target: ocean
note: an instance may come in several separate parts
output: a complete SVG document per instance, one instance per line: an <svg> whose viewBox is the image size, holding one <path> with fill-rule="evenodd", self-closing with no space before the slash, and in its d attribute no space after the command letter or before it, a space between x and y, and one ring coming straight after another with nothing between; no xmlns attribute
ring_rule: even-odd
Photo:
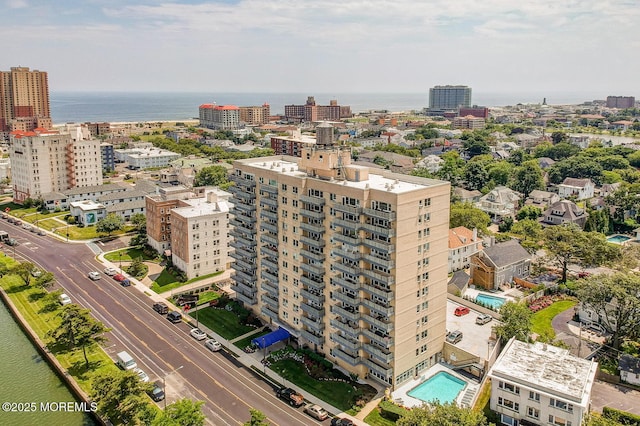
<svg viewBox="0 0 640 426"><path fill-rule="evenodd" d="M330 100L337 100L339 105L348 105L354 113L372 110L387 110L393 112L421 110L428 105L428 89L421 93L346 93L339 94L265 93L213 93L127 92L52 92L50 96L52 121L56 124L75 122L129 122L186 120L198 117L198 106L204 103L214 103L221 105L253 106L269 103L273 115L284 113L284 106L292 104L304 104L309 96L314 96L317 105L328 105ZM606 94L598 93L555 92L547 93L482 93L473 91L472 104L492 107L531 103L541 103L545 97L548 104L577 104L587 101L606 98Z"/></svg>

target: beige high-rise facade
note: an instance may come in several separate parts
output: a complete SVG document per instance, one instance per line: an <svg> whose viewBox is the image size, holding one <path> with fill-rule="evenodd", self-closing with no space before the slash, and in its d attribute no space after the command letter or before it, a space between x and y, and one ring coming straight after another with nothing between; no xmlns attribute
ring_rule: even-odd
<svg viewBox="0 0 640 426"><path fill-rule="evenodd" d="M14 192L14 202L21 203L28 198L37 199L40 195L52 192L58 192L77 187L97 186L103 184L100 140L73 140L70 134L61 134L56 131L40 129L30 132L10 132L10 156L12 167L12 180Z"/></svg>
<svg viewBox="0 0 640 426"><path fill-rule="evenodd" d="M51 128L49 92L48 85L48 77L46 72L35 70L31 71L26 67L12 67L10 71L0 71L0 133L7 134L7 132L15 130L28 131L38 128Z"/></svg>
<svg viewBox="0 0 640 426"><path fill-rule="evenodd" d="M303 149L301 158L278 156L234 161L232 219L234 286L237 299L273 326L283 326L303 345L309 346L348 371L394 388L439 361L445 336L450 183L446 182L385 172L351 164L350 151L345 147L334 146L331 137L321 138L316 146Z"/></svg>

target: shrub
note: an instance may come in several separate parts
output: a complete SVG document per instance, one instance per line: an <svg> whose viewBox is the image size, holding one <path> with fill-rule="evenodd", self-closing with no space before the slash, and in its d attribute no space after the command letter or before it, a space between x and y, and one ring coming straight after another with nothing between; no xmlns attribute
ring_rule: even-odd
<svg viewBox="0 0 640 426"><path fill-rule="evenodd" d="M389 401L381 401L378 406L380 410L380 415L384 418L395 422L396 421L407 413L407 410Z"/></svg>
<svg viewBox="0 0 640 426"><path fill-rule="evenodd" d="M640 415L633 414L605 406L603 409L603 417L613 420L617 422L622 425L640 426Z"/></svg>

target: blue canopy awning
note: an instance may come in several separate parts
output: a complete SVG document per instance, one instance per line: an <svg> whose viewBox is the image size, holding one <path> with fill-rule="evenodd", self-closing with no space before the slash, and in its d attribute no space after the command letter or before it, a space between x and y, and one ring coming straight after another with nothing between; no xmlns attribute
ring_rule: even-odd
<svg viewBox="0 0 640 426"><path fill-rule="evenodd" d="M270 333L263 336L252 339L251 343L257 346L261 349L268 347L277 342L290 338L290 333L286 330L280 327L276 330Z"/></svg>

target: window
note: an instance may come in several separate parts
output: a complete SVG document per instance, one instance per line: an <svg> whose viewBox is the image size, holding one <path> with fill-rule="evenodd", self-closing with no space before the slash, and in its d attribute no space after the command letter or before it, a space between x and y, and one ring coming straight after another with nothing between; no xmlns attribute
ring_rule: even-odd
<svg viewBox="0 0 640 426"><path fill-rule="evenodd" d="M563 418L557 417L558 416L549 415L549 423L554 425L561 426L571 426L571 422Z"/></svg>
<svg viewBox="0 0 640 426"><path fill-rule="evenodd" d="M566 411L572 413L573 411L573 404L570 404L564 401L551 398L550 401L550 406L557 408L561 410Z"/></svg>
<svg viewBox="0 0 640 426"><path fill-rule="evenodd" d="M505 408L518 412L519 412L519 403L500 397L498 399L498 405Z"/></svg>
<svg viewBox="0 0 640 426"><path fill-rule="evenodd" d="M539 419L540 412L539 409L537 409L533 407L527 407L527 416L535 419Z"/></svg>
<svg viewBox="0 0 640 426"><path fill-rule="evenodd" d="M539 403L540 399L540 394L536 392L532 391L529 391L529 399L531 400L538 401Z"/></svg>
<svg viewBox="0 0 640 426"><path fill-rule="evenodd" d="M520 389L519 387L509 383L500 381L498 386L499 388L512 393L516 394L520 394Z"/></svg>

